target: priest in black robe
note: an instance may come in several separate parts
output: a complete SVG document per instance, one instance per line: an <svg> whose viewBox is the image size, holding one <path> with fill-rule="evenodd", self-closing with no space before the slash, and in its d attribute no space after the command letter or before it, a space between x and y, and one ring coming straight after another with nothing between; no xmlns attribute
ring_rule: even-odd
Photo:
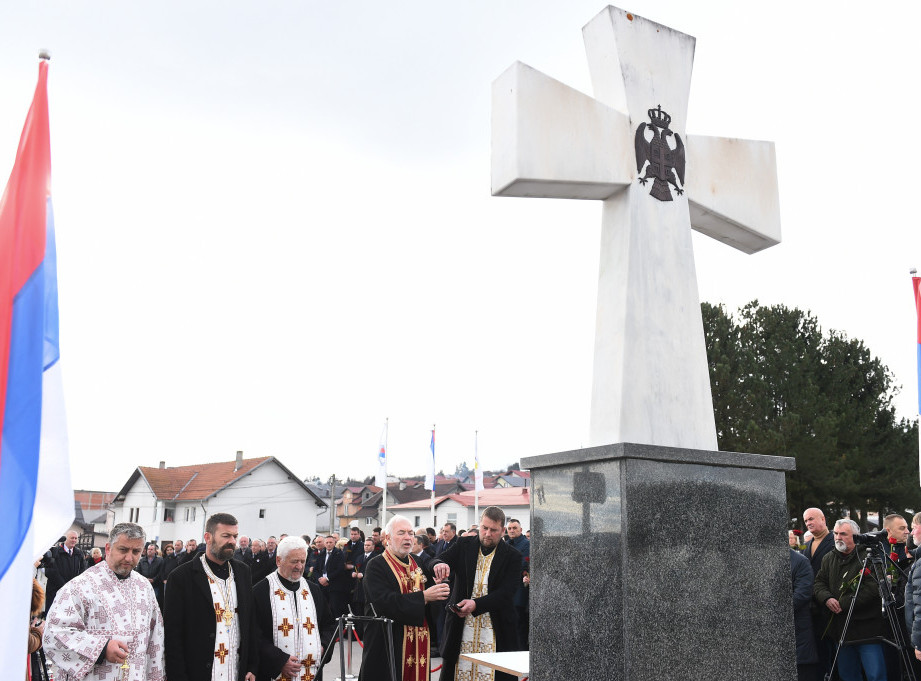
<svg viewBox="0 0 921 681"><path fill-rule="evenodd" d="M384 624L375 622L367 623L365 627L364 651L359 679L363 681L427 681L429 677L431 653L429 624L426 619L426 603L447 600L450 589L448 583L437 583L432 573L416 562L411 555L414 539L413 526L407 518L395 515L388 523L384 533L387 546L384 552L368 561L362 580L366 599L366 615L378 615L394 620L390 628L393 642L394 680L387 651Z"/></svg>
<svg viewBox="0 0 921 681"><path fill-rule="evenodd" d="M300 537L288 536L279 543L276 554L277 575L282 588L294 595L304 589L308 590L314 604L322 649L321 653L327 649L336 634L336 621L333 617L319 585L302 580L307 558L308 546ZM276 646L277 626L273 618L271 599L270 575L261 580L253 587L255 624L258 632L259 664L256 681L268 681L278 678L292 660L291 655ZM321 669L315 676L316 681L322 681ZM297 608L297 599L291 596L291 600ZM294 678L293 674L285 673L290 678Z"/></svg>

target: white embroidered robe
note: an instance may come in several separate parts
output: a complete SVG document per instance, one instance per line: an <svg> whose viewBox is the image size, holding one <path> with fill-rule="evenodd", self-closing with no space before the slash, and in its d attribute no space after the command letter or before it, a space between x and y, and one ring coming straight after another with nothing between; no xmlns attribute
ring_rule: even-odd
<svg viewBox="0 0 921 681"><path fill-rule="evenodd" d="M43 646L48 658L61 672L55 681L80 681L84 679L113 681L121 679L121 667L103 659L99 665L95 664L108 641L113 638L126 642L129 649L129 681L163 681L165 677L163 620L150 583L137 572L132 571L127 579L119 579L103 560L66 584L57 594L46 621Z"/></svg>

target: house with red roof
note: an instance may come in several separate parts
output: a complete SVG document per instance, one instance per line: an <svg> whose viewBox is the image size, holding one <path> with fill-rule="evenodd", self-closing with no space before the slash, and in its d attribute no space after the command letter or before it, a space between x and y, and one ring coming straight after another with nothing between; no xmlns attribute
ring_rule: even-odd
<svg viewBox="0 0 921 681"><path fill-rule="evenodd" d="M477 502L480 514L488 506L497 506L505 512L507 518L517 518L525 530L530 529L530 487L498 487L481 490L478 494L474 491L467 491L438 496L435 499L435 516L432 518L432 502L430 497L388 506L388 513L406 516L415 527L434 527L439 528L448 522L455 523L459 532L478 522L476 510Z"/></svg>
<svg viewBox="0 0 921 681"><path fill-rule="evenodd" d="M213 513L226 512L238 518L240 534L265 540L270 535L290 534L315 536L317 514L327 509L327 504L276 458L272 456L246 459L239 450L234 461L167 467L163 461L158 467L137 467L113 501L114 522L136 522L146 529L148 539L162 544L167 541L195 539L202 541L205 522Z"/></svg>

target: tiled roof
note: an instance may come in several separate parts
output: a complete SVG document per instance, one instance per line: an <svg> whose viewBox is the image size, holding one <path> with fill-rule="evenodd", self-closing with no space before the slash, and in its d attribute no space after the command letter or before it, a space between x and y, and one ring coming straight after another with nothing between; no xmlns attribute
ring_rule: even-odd
<svg viewBox="0 0 921 681"><path fill-rule="evenodd" d="M216 492L242 477L272 458L271 456L251 459L243 459L239 470L234 470L236 462L232 461L163 468L147 467L139 467L138 469L150 486L157 498L163 500L195 500L206 499Z"/></svg>

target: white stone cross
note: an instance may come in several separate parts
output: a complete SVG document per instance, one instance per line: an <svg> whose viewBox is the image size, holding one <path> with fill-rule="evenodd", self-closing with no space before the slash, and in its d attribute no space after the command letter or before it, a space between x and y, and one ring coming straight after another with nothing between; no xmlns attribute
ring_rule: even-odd
<svg viewBox="0 0 921 681"><path fill-rule="evenodd" d="M591 446L624 442L716 450L717 442L690 227L750 254L780 242L779 204L774 143L685 135L686 115L695 44L695 38L610 6L582 29L595 93L594 99L517 62L493 83L492 142L492 194L502 196L592 199L603 201L603 210L590 433Z"/></svg>

